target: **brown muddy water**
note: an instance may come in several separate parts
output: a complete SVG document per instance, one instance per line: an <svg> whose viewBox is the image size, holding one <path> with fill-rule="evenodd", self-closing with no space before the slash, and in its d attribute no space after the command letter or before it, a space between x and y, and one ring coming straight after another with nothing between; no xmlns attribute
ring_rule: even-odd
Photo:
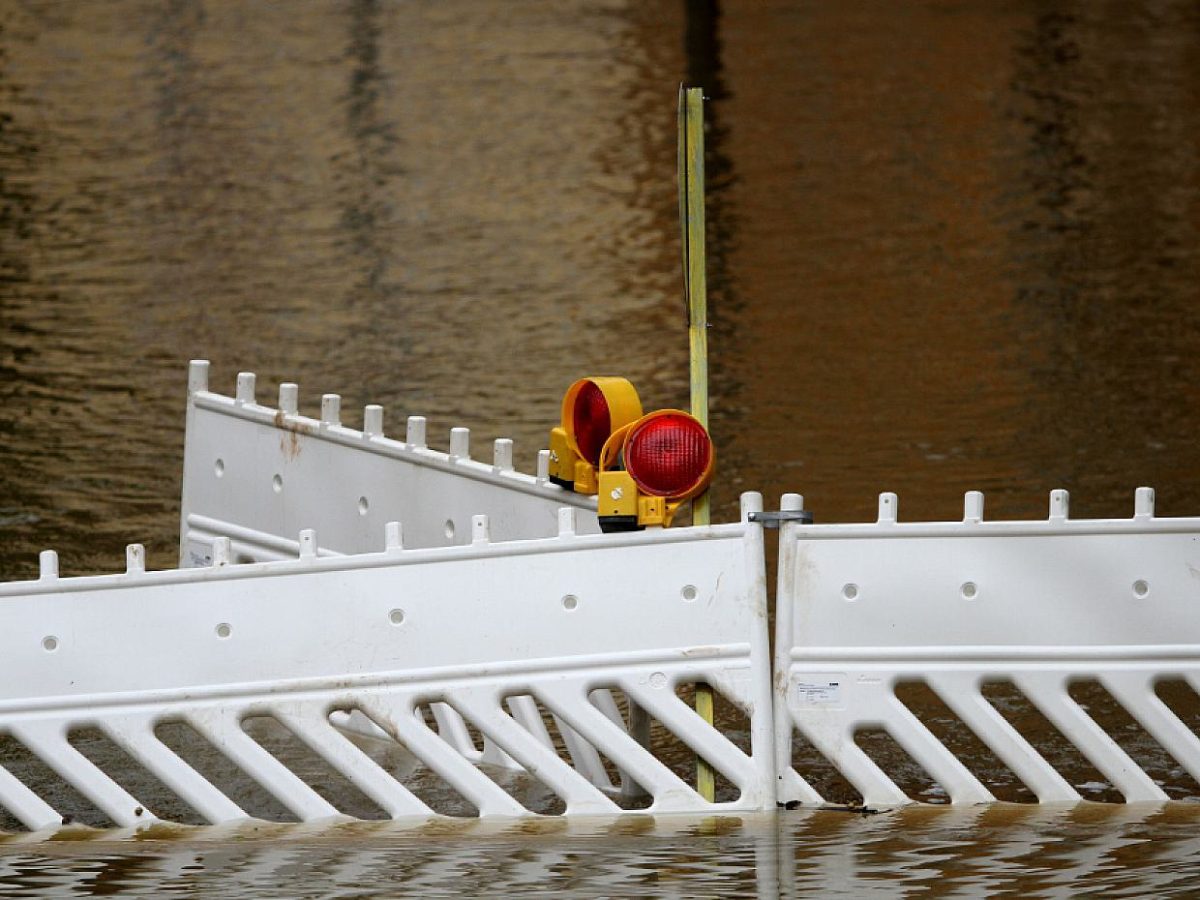
<svg viewBox="0 0 1200 900"><path fill-rule="evenodd" d="M741 490L801 491L821 522L871 519L879 491L898 491L904 519L960 518L963 491L985 490L989 518L1044 517L1049 489L1071 489L1073 516L1130 516L1135 486L1155 486L1160 515L1200 515L1195 411L1200 404L1200 9L1190 0L1128 2L692 3L309 2L1 0L0 18L0 577L33 577L38 549L58 548L66 575L118 570L126 542L143 541L156 568L175 563L186 359L211 358L214 388L230 393L238 369L256 370L263 388L295 380L310 415L323 391L341 392L346 410L381 402L393 427L410 413L427 415L435 447L452 425L470 425L479 441L512 436L528 471L566 385L583 373L625 373L653 406L686 404L687 381L674 189L675 91L682 80L707 89L713 426L720 462L715 514L731 519ZM786 893L1152 896L1196 891L1198 805L1145 809L1090 802L1069 810L1020 805L860 814L793 811L762 817L521 825L278 827L68 835L53 842L0 841L0 895L203 894L333 896L561 893L582 896L773 896ZM1083 771L1070 774L1092 800L1112 798Z"/></svg>

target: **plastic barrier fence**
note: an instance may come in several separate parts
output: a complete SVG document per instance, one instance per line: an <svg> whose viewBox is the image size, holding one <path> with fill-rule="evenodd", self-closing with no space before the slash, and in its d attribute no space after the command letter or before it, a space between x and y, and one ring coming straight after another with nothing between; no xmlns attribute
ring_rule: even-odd
<svg viewBox="0 0 1200 900"><path fill-rule="evenodd" d="M877 524L782 526L777 612L775 721L781 802L821 803L833 799L892 805L915 799L969 803L996 799L1159 801L1198 794L1200 743L1194 733L1200 702L1200 519L1155 519L1153 491L1139 488L1132 520L1071 521L1066 491L1052 492L1049 519L1035 522L983 522L983 495L968 493L962 523L898 523L895 494L882 494ZM784 507L802 508L802 498L788 494Z"/></svg>
<svg viewBox="0 0 1200 900"><path fill-rule="evenodd" d="M54 828L67 821L126 827L160 819L217 823L249 817L314 820L341 815L383 818L444 814L488 816L769 809L775 805L768 651L761 526L748 523L613 536L577 534L575 510L562 511L557 536L533 541L492 542L487 516L474 517L468 546L405 550L392 538L384 551L352 557L317 557L315 534L303 533L297 560L231 565L229 542L217 540L211 567L146 573L141 547L131 546L125 575L59 579L53 553L44 554L40 580L0 586L0 626L6 642L0 661L0 807L26 829ZM689 685L710 683L729 705L717 729L705 723L688 704ZM692 787L697 753L724 779L717 804L706 803ZM438 731L437 706L454 711L472 755ZM512 763L505 769L484 759L483 739ZM745 495L743 517L761 507L761 497Z"/></svg>
<svg viewBox="0 0 1200 900"><path fill-rule="evenodd" d="M239 374L235 397L224 397L208 390L208 362L195 360L190 366L181 521L181 566L210 565L213 539L230 537L236 562L285 559L299 552L295 537L304 527L320 530L319 556L379 551L383 546L383 524L400 520L408 547L438 547L469 543L471 516L488 514L495 541L553 536L558 508L570 506L580 510L579 531L598 533L594 498L577 495L548 482L548 450L540 453L536 476L514 471L512 441L497 439L490 464L471 459L468 428L452 429L449 454L427 448L423 417L409 417L404 442L384 436L382 407L366 406L361 432L341 423L340 397L324 394L320 421L297 414L297 385L281 384L277 409L257 403L255 378L252 373Z"/></svg>

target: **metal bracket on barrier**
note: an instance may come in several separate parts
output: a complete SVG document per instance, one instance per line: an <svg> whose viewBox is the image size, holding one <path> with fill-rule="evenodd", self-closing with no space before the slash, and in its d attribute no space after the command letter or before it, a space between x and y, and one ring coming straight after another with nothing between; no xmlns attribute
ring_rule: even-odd
<svg viewBox="0 0 1200 900"><path fill-rule="evenodd" d="M748 514L748 521L761 524L764 528L776 529L786 522L795 522L801 524L813 524L813 513L808 510L781 510L775 511L752 512Z"/></svg>

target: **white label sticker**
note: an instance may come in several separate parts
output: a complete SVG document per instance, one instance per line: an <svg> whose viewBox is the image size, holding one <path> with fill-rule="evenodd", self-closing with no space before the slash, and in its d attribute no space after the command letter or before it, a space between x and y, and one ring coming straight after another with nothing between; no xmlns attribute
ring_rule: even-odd
<svg viewBox="0 0 1200 900"><path fill-rule="evenodd" d="M806 706L832 706L840 704L841 680L819 679L799 680L795 685L796 700L799 705Z"/></svg>

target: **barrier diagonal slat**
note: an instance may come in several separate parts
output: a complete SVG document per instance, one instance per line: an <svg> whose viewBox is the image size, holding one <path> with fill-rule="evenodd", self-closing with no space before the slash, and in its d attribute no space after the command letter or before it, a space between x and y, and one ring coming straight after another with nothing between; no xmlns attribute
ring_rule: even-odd
<svg viewBox="0 0 1200 900"><path fill-rule="evenodd" d="M1188 773L1192 778L1200 782L1200 739L1155 695L1149 678L1143 673L1116 672L1105 675L1102 681L1113 696L1141 725Z"/></svg>
<svg viewBox="0 0 1200 900"><path fill-rule="evenodd" d="M311 749L394 818L432 815L432 810L402 784L390 776L372 760L361 752L346 738L328 723L323 714L324 704L290 705L275 708L275 715Z"/></svg>
<svg viewBox="0 0 1200 900"><path fill-rule="evenodd" d="M42 720L23 722L12 727L12 734L59 775L94 804L117 825L125 827L152 822L157 818L142 803L132 796L67 741L62 723Z"/></svg>
<svg viewBox="0 0 1200 900"><path fill-rule="evenodd" d="M195 713L187 719L189 724L285 807L304 822L336 817L341 813L274 756L242 730L237 712L229 709L209 709Z"/></svg>
<svg viewBox="0 0 1200 900"><path fill-rule="evenodd" d="M707 806L696 792L669 769L648 753L645 748L588 701L584 690L578 684L546 684L537 686L536 695L552 710L640 785L648 790L655 785L653 812L692 811Z"/></svg>
<svg viewBox="0 0 1200 900"><path fill-rule="evenodd" d="M1014 678L1015 682L1042 712L1124 796L1127 802L1164 802L1169 797L1133 761L1118 744L1091 719L1067 694L1060 676L1040 673L1019 673Z"/></svg>
<svg viewBox="0 0 1200 900"><path fill-rule="evenodd" d="M430 710L437 726L437 734L461 754L473 761L477 761L481 756L481 751L475 747L464 721L459 713L443 701L430 704Z"/></svg>
<svg viewBox="0 0 1200 900"><path fill-rule="evenodd" d="M545 746L549 747L553 745L553 740L533 698L528 695L519 695L508 698L507 703L511 716L517 723Z"/></svg>
<svg viewBox="0 0 1200 900"><path fill-rule="evenodd" d="M494 694L489 691L473 691L459 688L454 695L457 706L483 733L487 735L528 772L533 773L567 803L567 813L617 813L621 809L586 779L511 718L499 711Z"/></svg>
<svg viewBox="0 0 1200 900"><path fill-rule="evenodd" d="M977 676L970 674L940 672L928 675L929 683L951 710L1043 803L1074 803L1081 799L1078 793L1000 714L978 691Z"/></svg>
<svg viewBox="0 0 1200 900"><path fill-rule="evenodd" d="M459 753L446 753L444 742L422 722L413 716L405 701L396 698L387 703L374 696L364 699L362 706L366 712L392 732L394 737L431 770L435 772L478 809L480 816L517 817L529 815L528 811Z"/></svg>
<svg viewBox="0 0 1200 900"><path fill-rule="evenodd" d="M246 818L247 814L235 803L164 745L153 733L151 722L141 717L132 719L115 715L105 723L105 730L121 748L166 785L212 825Z"/></svg>
<svg viewBox="0 0 1200 900"><path fill-rule="evenodd" d="M562 738L565 747L574 767L594 785L603 790L612 790L613 786L610 778L596 749L585 741L572 727L555 714L552 719Z"/></svg>
<svg viewBox="0 0 1200 900"><path fill-rule="evenodd" d="M954 803L979 803L995 801L995 797L929 730L926 726L894 697L887 728L896 740L929 774L944 789Z"/></svg>
<svg viewBox="0 0 1200 900"><path fill-rule="evenodd" d="M700 717L671 691L640 690L626 680L622 685L628 694L636 697L639 704L694 752L706 758L719 771L742 788L752 783L754 774L752 763L721 733L701 719L698 724L695 720Z"/></svg>
<svg viewBox="0 0 1200 900"><path fill-rule="evenodd" d="M649 721L633 699L627 697L628 718L623 716L612 691L606 688L590 691L588 696L592 703L611 721L626 732L644 748L649 745ZM630 776L628 772L618 766L617 771L620 796L632 797L644 794L643 790Z"/></svg>
<svg viewBox="0 0 1200 900"><path fill-rule="evenodd" d="M9 810L24 826L32 831L37 831L58 826L63 823L63 816L51 807L5 768L0 765L0 805Z"/></svg>
<svg viewBox="0 0 1200 900"><path fill-rule="evenodd" d="M877 763L868 756L854 741L850 732L846 731L835 737L826 729L808 732L801 723L797 723L802 733L817 750L837 768L862 796L862 802L868 806L881 806L902 804L910 802L906 795Z"/></svg>

